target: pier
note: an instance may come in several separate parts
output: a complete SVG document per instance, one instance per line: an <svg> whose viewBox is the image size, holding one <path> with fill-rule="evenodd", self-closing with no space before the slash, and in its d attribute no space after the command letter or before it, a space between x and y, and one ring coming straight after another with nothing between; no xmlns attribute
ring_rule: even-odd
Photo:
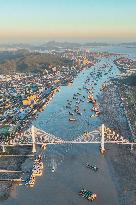
<svg viewBox="0 0 136 205"><path fill-rule="evenodd" d="M20 178L18 179L10 179L6 178L8 179L0 179L0 182L26 182Z"/></svg>
<svg viewBox="0 0 136 205"><path fill-rule="evenodd" d="M22 173L22 171L14 170L10 170L0 169L0 173Z"/></svg>

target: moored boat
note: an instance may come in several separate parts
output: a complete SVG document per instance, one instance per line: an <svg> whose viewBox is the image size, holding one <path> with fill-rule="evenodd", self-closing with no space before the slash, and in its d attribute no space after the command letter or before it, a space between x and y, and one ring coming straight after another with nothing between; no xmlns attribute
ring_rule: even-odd
<svg viewBox="0 0 136 205"><path fill-rule="evenodd" d="M86 164L86 167L93 170L94 171L98 171L98 167L95 165Z"/></svg>
<svg viewBox="0 0 136 205"><path fill-rule="evenodd" d="M74 118L69 118L69 121L76 121L76 119Z"/></svg>
<svg viewBox="0 0 136 205"><path fill-rule="evenodd" d="M85 198L90 201L92 201L96 200L97 196L96 194L90 191L84 189L80 189L82 190L79 192L79 195Z"/></svg>

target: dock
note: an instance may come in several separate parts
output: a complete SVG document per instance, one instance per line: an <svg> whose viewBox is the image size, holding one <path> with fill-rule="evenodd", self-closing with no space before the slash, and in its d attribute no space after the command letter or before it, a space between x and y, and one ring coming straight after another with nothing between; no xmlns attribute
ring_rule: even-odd
<svg viewBox="0 0 136 205"><path fill-rule="evenodd" d="M22 178L15 179L17 178L13 179L6 178L4 179L0 179L0 182L25 182L25 180L20 179Z"/></svg>
<svg viewBox="0 0 136 205"><path fill-rule="evenodd" d="M35 155L31 154L29 155L0 155L0 157L35 157Z"/></svg>
<svg viewBox="0 0 136 205"><path fill-rule="evenodd" d="M22 171L16 170L10 170L0 169L0 173L22 173Z"/></svg>

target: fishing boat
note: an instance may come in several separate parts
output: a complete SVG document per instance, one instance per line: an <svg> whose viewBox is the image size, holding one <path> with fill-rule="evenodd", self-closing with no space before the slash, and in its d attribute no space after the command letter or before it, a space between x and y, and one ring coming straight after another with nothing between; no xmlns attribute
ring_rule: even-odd
<svg viewBox="0 0 136 205"><path fill-rule="evenodd" d="M95 165L86 164L86 167L94 171L98 171L98 167Z"/></svg>
<svg viewBox="0 0 136 205"><path fill-rule="evenodd" d="M96 118L97 116L98 115L94 114L89 117L93 118Z"/></svg>
<svg viewBox="0 0 136 205"><path fill-rule="evenodd" d="M42 176L42 170L40 168L38 169L39 168L35 169L32 170L33 176Z"/></svg>
<svg viewBox="0 0 136 205"><path fill-rule="evenodd" d="M68 114L73 116L75 114L71 112L68 112L70 113Z"/></svg>
<svg viewBox="0 0 136 205"><path fill-rule="evenodd" d="M66 108L70 109L71 107L67 105Z"/></svg>
<svg viewBox="0 0 136 205"><path fill-rule="evenodd" d="M57 167L57 165L54 159L51 160L52 167L51 171L54 172L55 172L55 171Z"/></svg>
<svg viewBox="0 0 136 205"><path fill-rule="evenodd" d="M90 191L84 189L80 189L82 190L79 192L79 195L85 198L90 201L92 201L96 200L97 196L96 194Z"/></svg>
<svg viewBox="0 0 136 205"><path fill-rule="evenodd" d="M28 183L28 184L30 187L34 187L35 181L34 180L30 180Z"/></svg>
<svg viewBox="0 0 136 205"><path fill-rule="evenodd" d="M69 118L69 121L76 121L76 119L74 118Z"/></svg>
<svg viewBox="0 0 136 205"><path fill-rule="evenodd" d="M81 112L77 112L78 115L82 115L82 113Z"/></svg>
<svg viewBox="0 0 136 205"><path fill-rule="evenodd" d="M81 93L77 92L77 95L81 95Z"/></svg>
<svg viewBox="0 0 136 205"><path fill-rule="evenodd" d="M97 112L99 111L98 108L98 107L94 107L90 110L92 111Z"/></svg>
<svg viewBox="0 0 136 205"><path fill-rule="evenodd" d="M28 183L25 184L31 186L29 187L34 187L35 181L35 176L31 175L29 180Z"/></svg>
<svg viewBox="0 0 136 205"><path fill-rule="evenodd" d="M50 171L55 172L55 168L51 168L53 169Z"/></svg>
<svg viewBox="0 0 136 205"><path fill-rule="evenodd" d="M100 111L96 111L96 116L99 116L100 115Z"/></svg>

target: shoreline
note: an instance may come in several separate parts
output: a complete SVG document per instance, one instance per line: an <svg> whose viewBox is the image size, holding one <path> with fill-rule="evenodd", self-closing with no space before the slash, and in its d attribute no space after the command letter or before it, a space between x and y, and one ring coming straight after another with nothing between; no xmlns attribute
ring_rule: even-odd
<svg viewBox="0 0 136 205"><path fill-rule="evenodd" d="M135 160L135 152L131 153L130 151L130 147L124 145L120 145L115 147L108 145L108 155L105 156L109 165L109 166L113 180L117 189L121 205L128 204L134 205L134 204L136 200L135 189L136 191L135 180L136 171ZM120 100L119 90L115 83L113 84L108 86L108 90L106 92L102 93L99 101L102 102L100 106L101 108L102 113L103 113L101 118L102 118L108 127L115 129L118 133L127 138L133 139L130 137L133 137L132 136L128 121L127 120L126 114L124 113L124 109L121 107L119 107L121 98ZM107 117L109 113L109 118L107 118Z"/></svg>

